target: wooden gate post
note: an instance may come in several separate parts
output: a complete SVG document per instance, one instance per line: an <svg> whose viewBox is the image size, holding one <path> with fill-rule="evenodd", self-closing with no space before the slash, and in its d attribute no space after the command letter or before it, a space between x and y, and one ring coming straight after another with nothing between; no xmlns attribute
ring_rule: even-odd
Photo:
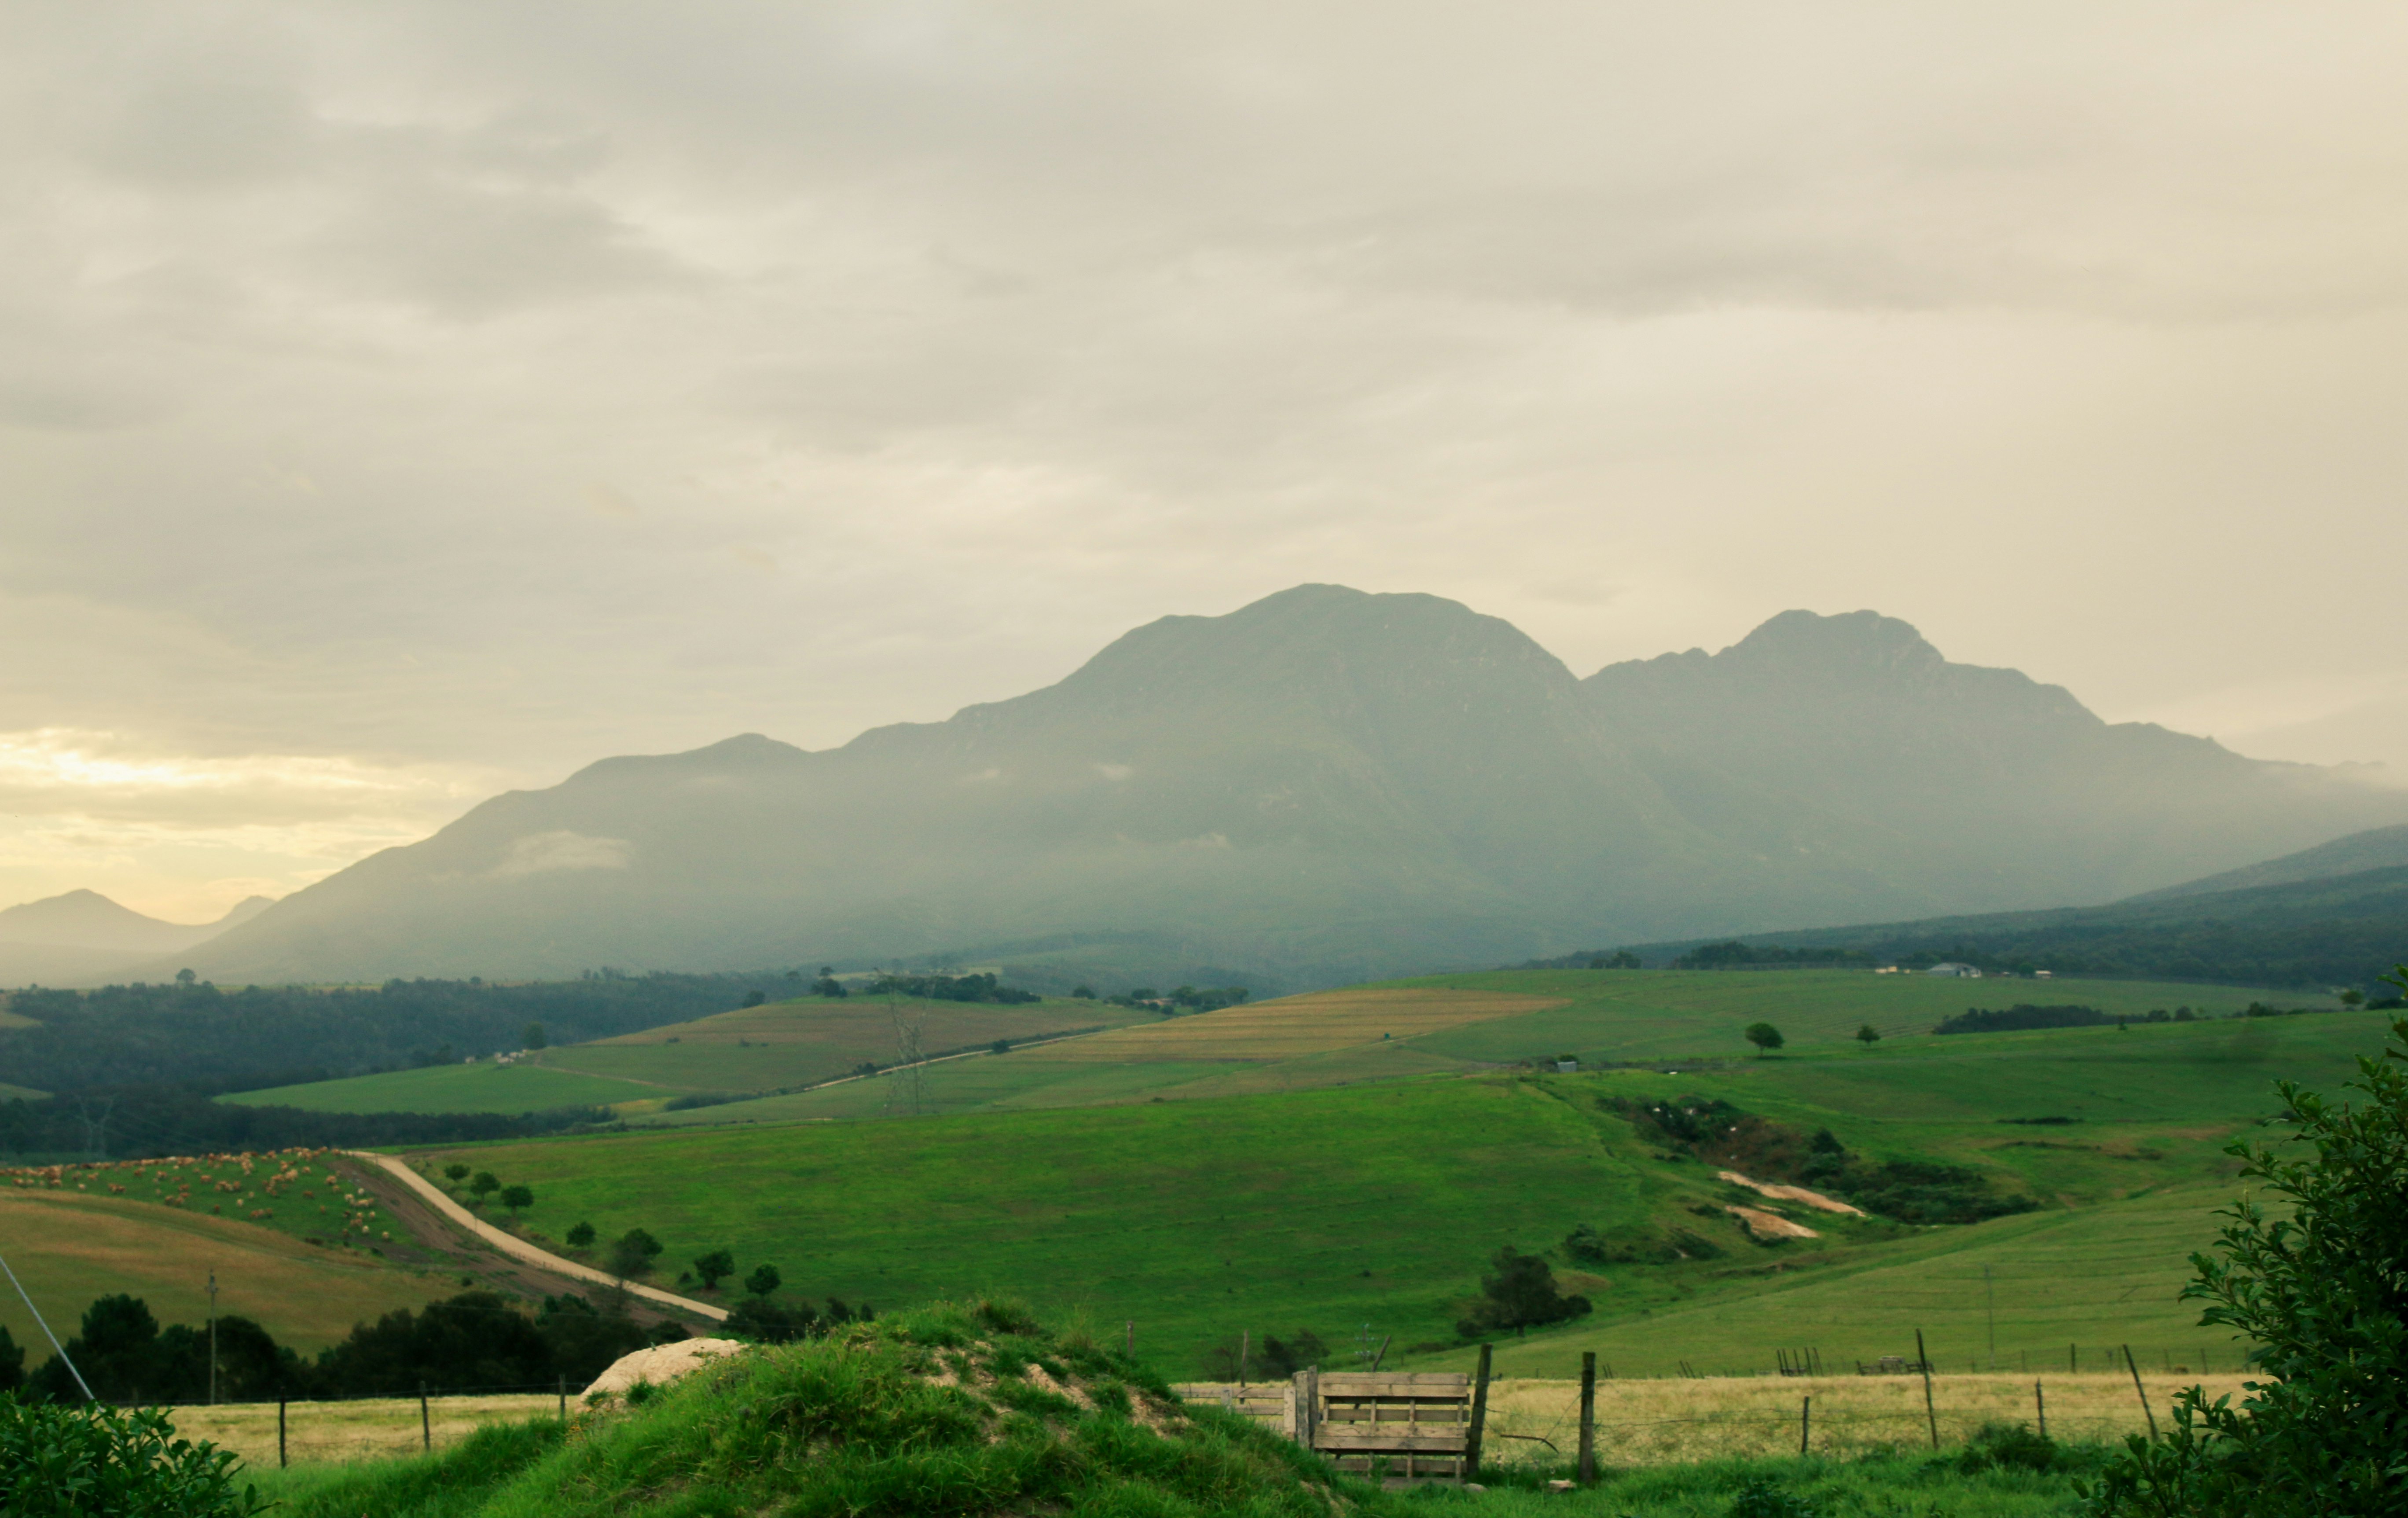
<svg viewBox="0 0 2408 1518"><path fill-rule="evenodd" d="M1493 1346L1484 1343L1480 1346L1472 1392L1472 1398L1464 1460L1464 1481L1470 1482L1476 1479L1481 1457Z"/></svg>
<svg viewBox="0 0 2408 1518"><path fill-rule="evenodd" d="M1583 1352L1580 1395L1580 1414L1576 1475L1582 1485L1593 1485L1597 1479L1595 1429L1596 1352Z"/></svg>
<svg viewBox="0 0 2408 1518"><path fill-rule="evenodd" d="M1307 1366L1294 1374L1293 1382L1295 1419L1294 1434L1297 1443L1309 1452L1315 1448L1319 1418L1319 1371L1316 1366Z"/></svg>

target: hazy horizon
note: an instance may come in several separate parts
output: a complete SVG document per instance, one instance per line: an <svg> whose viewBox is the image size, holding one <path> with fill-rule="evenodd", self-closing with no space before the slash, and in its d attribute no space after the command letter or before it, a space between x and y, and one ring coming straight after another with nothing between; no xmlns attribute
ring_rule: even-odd
<svg viewBox="0 0 2408 1518"><path fill-rule="evenodd" d="M7 238L0 241L0 906L87 886L153 916L195 923L424 835L500 789L545 785L607 754L684 751L749 729L812 749L1052 683L1125 630L1166 614L1219 614L1303 580L1436 594L1514 623L1573 668L1727 644L1783 609L1874 609L1914 623L1954 661L2022 669L2115 721L2156 721L2258 757L2408 766L2408 654L2390 627L2408 518L2397 506L2408 112L2388 68L2408 15L2367 4L2300 12L2042 5L1992 15L1888 6L1165 7L1124 15L1060 6L404 6L368 13L242 1L18 11L0 19Z"/></svg>

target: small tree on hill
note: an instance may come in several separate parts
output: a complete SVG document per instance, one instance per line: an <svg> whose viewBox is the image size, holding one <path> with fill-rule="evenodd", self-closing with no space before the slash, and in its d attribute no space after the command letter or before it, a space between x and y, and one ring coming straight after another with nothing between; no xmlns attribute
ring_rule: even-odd
<svg viewBox="0 0 2408 1518"><path fill-rule="evenodd" d="M608 1267L610 1273L624 1281L649 1273L652 1262L663 1251L664 1246L652 1236L639 1226L629 1230L611 1244Z"/></svg>
<svg viewBox="0 0 2408 1518"><path fill-rule="evenodd" d="M1869 1024L1861 1025L1854 1036L1856 1039L1869 1048L1881 1039L1882 1035Z"/></svg>
<svg viewBox="0 0 2408 1518"><path fill-rule="evenodd" d="M540 1051L547 1047L547 1037L542 1024L538 1021L532 1021L523 1027L522 1038L522 1048L530 1051Z"/></svg>
<svg viewBox="0 0 2408 1518"><path fill-rule="evenodd" d="M1492 1259L1492 1273L1481 1279L1483 1297L1470 1315L1457 1324L1458 1334L1469 1339L1490 1331L1509 1329L1518 1331L1588 1314L1592 1309L1588 1298L1561 1295L1547 1261L1537 1255L1524 1254L1509 1245L1501 1248Z"/></svg>
<svg viewBox="0 0 2408 1518"><path fill-rule="evenodd" d="M1760 1058L1765 1053L1782 1048L1786 1040L1775 1026L1764 1021L1750 1024L1744 1031L1745 1039L1758 1048Z"/></svg>
<svg viewBox="0 0 2408 1518"><path fill-rule="evenodd" d="M749 1293L765 1297L778 1291L783 1282L775 1265L763 1262L747 1277L744 1284Z"/></svg>
<svg viewBox="0 0 2408 1518"><path fill-rule="evenodd" d="M501 1189L498 1198L515 1218L518 1211L534 1204L535 1195L527 1185L514 1183Z"/></svg>
<svg viewBox="0 0 2408 1518"><path fill-rule="evenodd" d="M570 1248L582 1249L592 1247L596 1236L595 1228L589 1222L580 1221L572 1226L565 1236L565 1241Z"/></svg>
<svg viewBox="0 0 2408 1518"><path fill-rule="evenodd" d="M728 1249L722 1247L696 1257L693 1262L694 1272L699 1279L704 1290L715 1290L720 1281L735 1273L737 1267L734 1256Z"/></svg>
<svg viewBox="0 0 2408 1518"><path fill-rule="evenodd" d="M2176 1401L2173 1427L2161 1444L2135 1437L2089 1497L2090 1512L2171 1518L2306 1518L2310 1515L2393 1513L2408 1511L2408 1467L2401 1459L2401 1431L2408 1428L2408 1322L2403 1322L2401 1282L2408 1280L2408 1216L2399 1205L2408 1181L2408 1018L2398 1018L2381 1059L2360 1056L2353 1103L2331 1102L2289 1081L2278 1082L2291 1140L2279 1148L2235 1140L2226 1151L2243 1161L2242 1177L2260 1181L2286 1204L2270 1212L2246 1195L2229 1210L2214 1255L2193 1254L2196 1277L2183 1296L2205 1303L2201 1324L2226 1326L2257 1344L2251 1362L2269 1379L2245 1382L2240 1407L2191 1386ZM2408 989L2408 966L2397 978Z"/></svg>
<svg viewBox="0 0 2408 1518"><path fill-rule="evenodd" d="M441 1172L448 1180L456 1184L466 1180L470 1175L470 1167L465 1164L456 1162L445 1166Z"/></svg>
<svg viewBox="0 0 2408 1518"><path fill-rule="evenodd" d="M468 1189L474 1201L480 1204L486 1196L502 1188L502 1183L496 1176L489 1171L479 1171L469 1182Z"/></svg>

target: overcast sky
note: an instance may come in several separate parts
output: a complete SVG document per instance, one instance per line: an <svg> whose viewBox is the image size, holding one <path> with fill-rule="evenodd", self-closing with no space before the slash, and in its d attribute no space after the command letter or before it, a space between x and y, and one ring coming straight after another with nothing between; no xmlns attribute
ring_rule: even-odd
<svg viewBox="0 0 2408 1518"><path fill-rule="evenodd" d="M0 905L88 884L145 910L193 921L423 835L500 787L550 784L596 756L683 749L751 729L814 748L1054 681L1125 628L1168 612L1218 613L1304 580L1441 594L1515 622L1574 667L1730 641L1786 607L1903 616L1957 660L2019 666L2116 719L2158 719L2264 756L2408 763L2408 640L2400 637L2408 320L2408 8L2388 5L1304 4L15 4L0 31Z"/></svg>

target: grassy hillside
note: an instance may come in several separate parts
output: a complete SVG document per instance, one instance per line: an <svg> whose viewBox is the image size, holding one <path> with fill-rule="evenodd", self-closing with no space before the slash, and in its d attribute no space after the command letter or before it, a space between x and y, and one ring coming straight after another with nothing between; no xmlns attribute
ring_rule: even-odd
<svg viewBox="0 0 2408 1518"><path fill-rule="evenodd" d="M94 1297L122 1291L144 1298L161 1322L201 1323L208 1312L207 1279L214 1269L220 1285L219 1310L251 1317L265 1325L280 1341L309 1353L341 1339L356 1324L394 1309L418 1306L458 1290L457 1277L404 1270L360 1253L318 1247L267 1227L106 1195L0 1187L0 1232L11 1267L63 1339L74 1332L82 1310ZM14 1293L0 1294L0 1322L27 1352L28 1368L49 1357L48 1344Z"/></svg>
<svg viewBox="0 0 2408 1518"><path fill-rule="evenodd" d="M896 1303L991 1288L1139 1325L1140 1350L1182 1374L1221 1337L1308 1328L1335 1342L1369 1329L1404 1348L1443 1342L1495 1249L1554 1250L1568 1284L1598 1303L1581 1332L1623 1334L1613 1350L1636 1367L1713 1354L1722 1368L1769 1365L1771 1346L1805 1342L1771 1316L1710 1316L1668 1340L1654 1321L1869 1270L1890 1271L1814 1299L1824 1354L1875 1358L1921 1325L1963 1352L1973 1313L2001 1310L2001 1352L2128 1340L2156 1352L2196 1344L2195 1313L2172 1302L2186 1253L2204 1243L2231 1171L2219 1144L2269 1110L2278 1075L2336 1088L2382 1039L2381 1015L2361 1013L1887 1040L1868 1053L1835 1035L1777 1057L1563 1076L1522 1074L1415 1080L1258 1096L959 1115L908 1122L682 1130L510 1144L468 1152L477 1163L537 1187L544 1228L587 1219L606 1235L641 1224L666 1241L669 1269L713 1246L778 1264L796 1292ZM1806 1132L1825 1126L1866 1158L1939 1161L1971 1167L1997 1195L2028 1197L2041 1211L1969 1226L1922 1228L1789 1210L1823 1237L1776 1247L1753 1243L1723 1210L1733 1201L1775 1208L1716 1181L1715 1169L1639 1136L1615 1103L1713 1098ZM1557 1250L1578 1224L1688 1228L1717 1243L1721 1258L1588 1269ZM1991 1299L1961 1287L1993 1266ZM2067 1270L2092 1283L2076 1292L2050 1280ZM1658 1362L1630 1346L1662 1344ZM1010 1057L964 1063L998 1070Z"/></svg>
<svg viewBox="0 0 2408 1518"><path fill-rule="evenodd" d="M1584 1062L1715 1060L1752 1054L1742 1031L1754 1021L1773 1021L1794 1052L1854 1047L1854 1034L1868 1022L1884 1035L1885 1050L1934 1040L1929 1028L1970 1006L2007 1007L2020 1001L2093 1006L2112 1015L2136 1017L2181 1007L2220 1017L2264 994L2205 985L2119 981L1964 980L1841 970L1661 971L1516 970L1430 977L1263 1002L928 1070L922 1079L921 1111L1002 1110L1143 1099L1215 1097L1476 1070L1572 1053ZM910 1110L882 1080L644 1119L648 1124L678 1126L894 1115ZM2287 1004L2337 1006L2322 995L2284 998Z"/></svg>
<svg viewBox="0 0 2408 1518"><path fill-rule="evenodd" d="M1155 1014L1082 999L1057 998L1014 1006L864 996L840 1000L809 998L772 1003L588 1043L551 1048L511 1064L448 1065L241 1093L224 1100L324 1111L523 1112L572 1106L651 1106L685 1095L774 1091L837 1079L864 1062L891 1066L899 1058L896 1019L917 1024L924 1054L1051 1037L1071 1030L1107 1027Z"/></svg>

